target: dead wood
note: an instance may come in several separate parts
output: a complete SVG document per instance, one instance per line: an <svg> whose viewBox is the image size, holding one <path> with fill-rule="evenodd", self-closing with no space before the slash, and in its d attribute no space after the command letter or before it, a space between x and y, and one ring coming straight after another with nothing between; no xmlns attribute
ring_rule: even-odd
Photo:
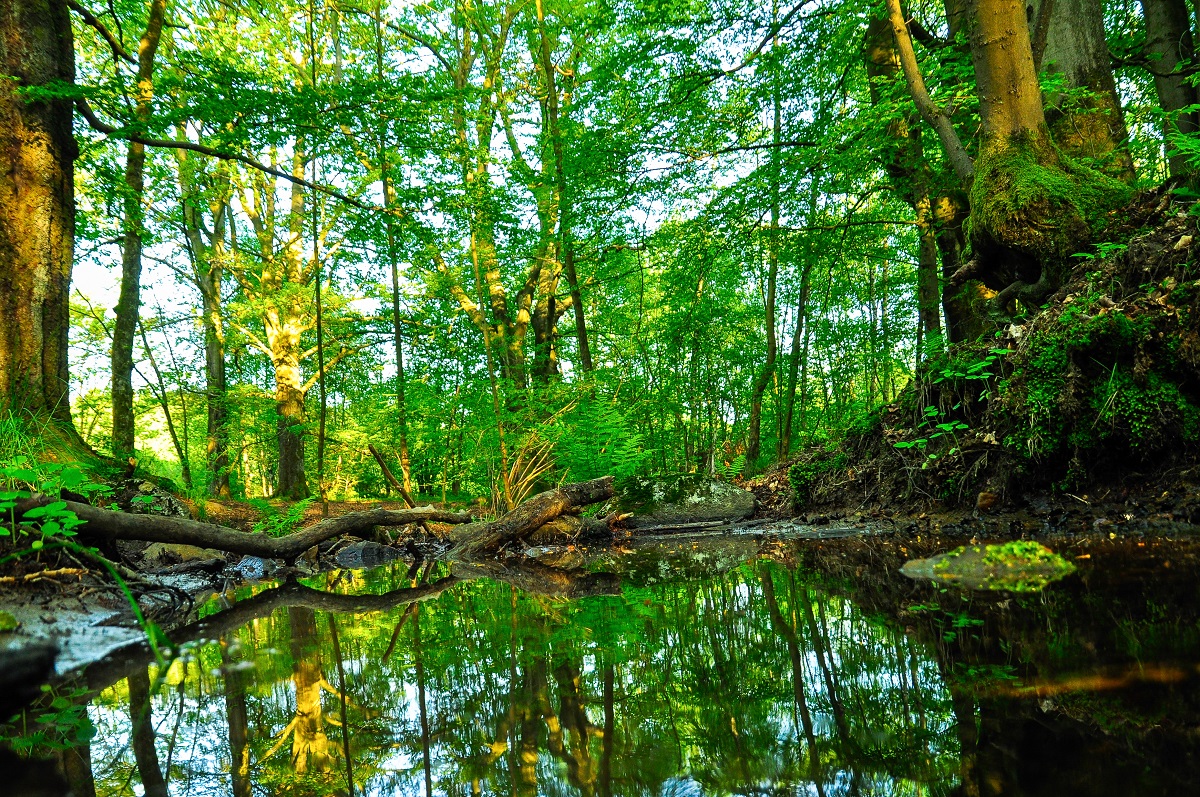
<svg viewBox="0 0 1200 797"><path fill-rule="evenodd" d="M184 518L133 514L112 511L72 501L66 501L66 507L87 523L79 529L81 535L112 540L135 540L189 545L266 558L292 560L323 541L346 534L356 533L375 526L398 526L425 521L459 524L470 522L470 515L427 507L393 510L380 509L351 513L323 520L305 529L280 537L252 534ZM16 511L19 515L35 507L49 504L59 499L50 496L38 495L17 503Z"/></svg>
<svg viewBox="0 0 1200 797"><path fill-rule="evenodd" d="M470 523L452 531L451 538L453 545L447 556L452 560L470 560L482 554L496 552L504 546L529 534L573 509L606 500L613 496L613 478L609 476L591 481L565 485L536 495L495 521Z"/></svg>
<svg viewBox="0 0 1200 797"><path fill-rule="evenodd" d="M368 444L368 450L375 459L388 483L401 495L407 507L411 508L415 508L415 502L411 496L400 481L395 478L381 453L373 444ZM426 522L422 521L420 525L426 533L434 534Z"/></svg>

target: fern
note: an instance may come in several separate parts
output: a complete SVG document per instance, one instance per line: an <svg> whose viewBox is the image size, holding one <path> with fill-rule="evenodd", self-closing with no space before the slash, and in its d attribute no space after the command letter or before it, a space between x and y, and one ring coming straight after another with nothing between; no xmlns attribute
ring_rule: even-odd
<svg viewBox="0 0 1200 797"><path fill-rule="evenodd" d="M253 499L249 502L263 513L263 517L253 525L253 532L265 534L274 537L281 537L293 532L302 521L306 510L316 499L311 497L299 501L281 511L262 499Z"/></svg>

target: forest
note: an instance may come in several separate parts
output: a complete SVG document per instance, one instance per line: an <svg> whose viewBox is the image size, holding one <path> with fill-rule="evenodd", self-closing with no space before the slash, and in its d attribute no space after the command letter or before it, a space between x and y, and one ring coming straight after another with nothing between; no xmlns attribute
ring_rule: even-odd
<svg viewBox="0 0 1200 797"><path fill-rule="evenodd" d="M0 764L21 794L128 795L209 794L836 795L1179 794L1200 783L1200 622L1194 594L1200 554L1200 6L1190 0L169 0L0 0L0 695Z"/></svg>
<svg viewBox="0 0 1200 797"><path fill-rule="evenodd" d="M543 450L555 473L577 480L642 472L755 472L807 446L826 441L899 395L927 362L1037 310L1135 193L1174 179L1184 202L1196 150L1191 7L1182 2L912 5L857 3L429 3L425 4L147 3L97 5L14 2L6 13L5 148L21 168L4 182L2 399L12 439L79 445L167 478L193 496L357 499L389 490L366 446L383 449L411 492L440 497L506 494L508 473Z"/></svg>

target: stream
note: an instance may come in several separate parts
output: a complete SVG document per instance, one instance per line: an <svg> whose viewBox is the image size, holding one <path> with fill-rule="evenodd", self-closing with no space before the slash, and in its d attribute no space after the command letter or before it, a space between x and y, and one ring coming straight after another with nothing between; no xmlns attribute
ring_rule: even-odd
<svg viewBox="0 0 1200 797"><path fill-rule="evenodd" d="M1073 538L1058 545L1078 562L1081 570L1039 594L970 593L906 579L896 572L913 545L894 538L822 539L759 532L656 539L580 553L569 565L616 576L608 592L570 600L532 593L487 577L451 582L449 564L418 573L430 587L418 603L388 599L413 585L408 564L316 574L298 584L242 587L214 597L199 609L207 623L161 668L147 653L117 655L91 666L83 678L56 686L40 719L29 715L6 732L9 746L35 758L57 758L77 795L587 795L1140 795L1192 793L1200 779L1200 607L1196 567L1172 545ZM314 597L323 593L385 596L368 605Z"/></svg>

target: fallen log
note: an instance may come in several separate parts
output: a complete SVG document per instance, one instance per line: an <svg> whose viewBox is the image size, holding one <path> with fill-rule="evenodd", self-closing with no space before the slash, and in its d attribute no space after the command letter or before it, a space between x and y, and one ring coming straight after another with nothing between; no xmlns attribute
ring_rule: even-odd
<svg viewBox="0 0 1200 797"><path fill-rule="evenodd" d="M609 476L600 479L567 485L538 494L495 521L469 523L451 532L452 547L446 556L452 560L469 560L483 554L497 551L504 546L529 534L573 509L606 500L613 496L613 477Z"/></svg>
<svg viewBox="0 0 1200 797"><path fill-rule="evenodd" d="M65 500L65 507L87 523L79 528L80 535L111 540L136 540L190 545L271 559L293 560L319 543L346 534L356 533L375 526L398 526L425 521L461 524L471 521L468 514L427 507L393 510L378 509L351 513L323 520L309 527L281 537L248 533L185 518L123 513ZM15 509L18 516L35 507L48 505L59 500L51 496L36 495L18 503Z"/></svg>

